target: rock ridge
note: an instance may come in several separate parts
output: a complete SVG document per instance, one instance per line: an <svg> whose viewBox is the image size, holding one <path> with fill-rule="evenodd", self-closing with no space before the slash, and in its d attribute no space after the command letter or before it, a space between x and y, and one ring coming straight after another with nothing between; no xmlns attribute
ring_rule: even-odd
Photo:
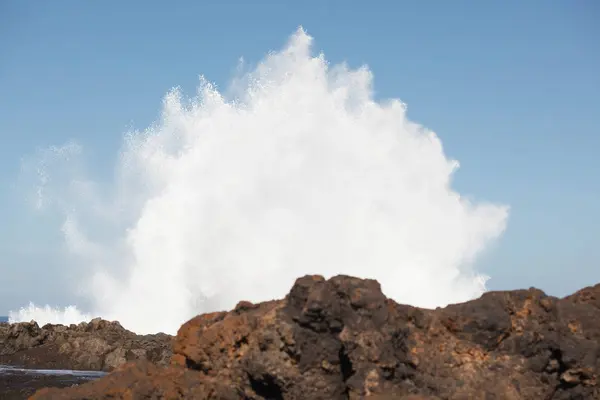
<svg viewBox="0 0 600 400"><path fill-rule="evenodd" d="M182 325L172 343L172 356L169 363L148 359L121 364L110 374L98 380L67 389L41 389L31 399L264 399L285 400L308 399L454 399L533 399L537 400L600 399L600 284L586 288L562 299L550 296L537 289L489 292L475 300L432 310L399 304L385 297L377 281L340 275L327 280L317 274L298 278L285 299L253 304L242 300L232 311L198 315Z"/></svg>
<svg viewBox="0 0 600 400"><path fill-rule="evenodd" d="M172 353L171 348L172 336L160 333L152 335L137 335L125 329L118 323L97 318L87 323L73 324L69 326L48 324L41 327L34 321L14 324L0 323L0 364L23 367L23 368L89 370L110 371L130 361L145 360L161 365L168 365Z"/></svg>

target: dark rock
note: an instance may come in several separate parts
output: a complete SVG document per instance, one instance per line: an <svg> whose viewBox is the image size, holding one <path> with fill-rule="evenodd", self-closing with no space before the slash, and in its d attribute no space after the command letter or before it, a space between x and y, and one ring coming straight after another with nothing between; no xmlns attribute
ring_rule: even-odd
<svg viewBox="0 0 600 400"><path fill-rule="evenodd" d="M41 390L32 399L101 399L162 398L201 399L430 399L530 399L534 400L600 399L599 375L600 371L600 284L563 299L551 297L536 289L486 293L479 299L434 310L427 310L398 304L382 295L378 282L342 276L327 280L319 276L307 276L297 280L289 295L283 300L253 304L242 301L232 312L219 312L197 316L182 326L173 342L173 355L170 366L160 367L147 362L127 364L104 378L72 388Z"/></svg>

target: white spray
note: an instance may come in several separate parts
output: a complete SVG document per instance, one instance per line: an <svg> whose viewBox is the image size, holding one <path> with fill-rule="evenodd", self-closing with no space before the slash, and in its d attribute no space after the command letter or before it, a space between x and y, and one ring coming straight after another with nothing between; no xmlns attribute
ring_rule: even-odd
<svg viewBox="0 0 600 400"><path fill-rule="evenodd" d="M472 270L474 257L504 230L509 208L490 204L472 204L450 188L451 178L459 163L446 158L437 135L406 119L405 107L400 101L376 102L372 95L372 75L367 68L352 70L343 65L328 66L323 56L311 56L311 38L300 28L282 51L268 55L250 74L235 82L235 101L228 101L215 88L202 79L197 98L185 102L176 89L166 96L161 120L144 132L126 134L114 181L107 187L71 176L69 182L48 180L50 166L43 170L39 202L53 200L66 215L63 227L67 250L78 267L75 288L90 306L88 315L74 308L61 310L31 306L9 314L12 321L77 322L97 315L120 322L137 333L175 332L181 324L198 313L232 308L238 300L262 301L285 296L296 278L305 274L346 274L379 280L385 293L399 302L425 307L441 306L477 297L485 291L486 278ZM54 154L75 156L81 149L72 144L54 150Z"/></svg>

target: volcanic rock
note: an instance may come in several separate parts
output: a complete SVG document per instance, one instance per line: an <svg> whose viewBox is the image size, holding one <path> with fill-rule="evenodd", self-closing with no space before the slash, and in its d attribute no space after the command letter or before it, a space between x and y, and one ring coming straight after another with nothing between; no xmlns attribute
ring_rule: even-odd
<svg viewBox="0 0 600 400"><path fill-rule="evenodd" d="M383 295L377 281L340 276L326 280L320 276L307 276L298 279L284 300L254 304L242 302L232 311L199 315L183 325L173 343L171 366L157 366L147 361L128 363L104 378L69 389L41 389L31 399L271 399L275 400L318 399L482 399L533 400L600 399L600 285L584 289L563 299L548 296L538 289L489 292L475 300L434 310L421 309L396 303Z"/></svg>
<svg viewBox="0 0 600 400"><path fill-rule="evenodd" d="M148 360L159 365L167 365L171 356L171 335L161 334L140 336L123 328L118 322L111 322L100 319L95 319L90 322L67 326L47 324L40 328L36 322L8 324L0 322L0 363L27 368L48 369L97 370L110 371L121 365L133 360Z"/></svg>

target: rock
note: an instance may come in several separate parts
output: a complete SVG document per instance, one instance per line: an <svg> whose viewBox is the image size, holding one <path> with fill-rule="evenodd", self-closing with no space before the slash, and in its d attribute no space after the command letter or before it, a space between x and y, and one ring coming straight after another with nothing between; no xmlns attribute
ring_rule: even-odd
<svg viewBox="0 0 600 400"><path fill-rule="evenodd" d="M140 360L148 360L159 365L167 365L171 356L171 336L162 334L139 336L125 329L117 322L95 319L88 323L68 326L48 324L40 328L36 322L9 324L0 322L0 363L28 368L51 369L100 370L109 371L129 361Z"/></svg>
<svg viewBox="0 0 600 400"><path fill-rule="evenodd" d="M162 399L206 399L210 398L224 400L240 400L239 393L234 390L229 392L227 386L217 380L199 376L196 371L180 368L166 367L160 368L146 361L135 363L130 363L120 367L104 379L93 381L87 384L73 387L63 391L55 388L51 389L47 388L40 390L30 398L61 399L65 398L90 399L139 399L143 398Z"/></svg>
<svg viewBox="0 0 600 400"><path fill-rule="evenodd" d="M383 295L377 281L340 276L327 280L319 276L306 276L297 280L286 299L255 304L241 301L231 312L217 312L198 316L183 324L173 342L173 355L169 366L157 366L147 361L126 364L104 378L69 389L45 389L36 393L31 399L121 399L144 398L217 399L410 399L414 400L465 399L553 399L600 399L600 308L597 301L600 296L600 285L588 288L563 299L551 297L536 289L485 293L480 299L433 310L421 309L396 303Z"/></svg>

